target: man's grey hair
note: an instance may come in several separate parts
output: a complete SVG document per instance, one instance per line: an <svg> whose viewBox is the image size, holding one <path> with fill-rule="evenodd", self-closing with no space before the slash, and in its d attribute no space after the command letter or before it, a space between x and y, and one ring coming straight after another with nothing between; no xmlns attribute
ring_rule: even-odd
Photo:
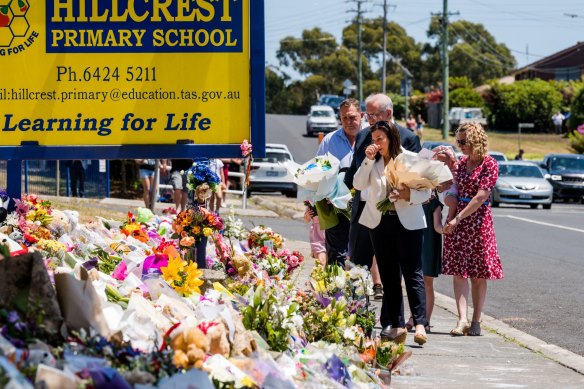
<svg viewBox="0 0 584 389"><path fill-rule="evenodd" d="M378 104L379 108L379 109L384 110L389 108L393 111L393 103L390 97L386 95L381 93L376 93L378 94L372 94L368 96L365 100L365 104L373 103L374 102Z"/></svg>

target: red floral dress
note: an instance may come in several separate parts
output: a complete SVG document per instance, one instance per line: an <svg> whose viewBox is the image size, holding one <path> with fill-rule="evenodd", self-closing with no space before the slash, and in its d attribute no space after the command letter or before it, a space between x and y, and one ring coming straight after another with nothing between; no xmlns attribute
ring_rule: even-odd
<svg viewBox="0 0 584 389"><path fill-rule="evenodd" d="M480 205L478 210L460 221L451 235L444 235L443 268L442 273L448 275L456 275L466 278L489 279L500 279L504 276L498 252L490 205ZM463 156L455 173L458 190L459 201L457 207L457 215L469 204L459 199L463 198L471 199L477 194L479 189L492 190L498 178L498 164L492 157L486 156L481 164L474 169L471 173L467 173L468 156Z"/></svg>

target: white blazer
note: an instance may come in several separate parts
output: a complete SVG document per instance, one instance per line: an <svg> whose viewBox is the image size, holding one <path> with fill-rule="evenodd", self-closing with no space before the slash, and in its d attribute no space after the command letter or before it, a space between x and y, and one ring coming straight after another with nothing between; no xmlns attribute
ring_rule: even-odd
<svg viewBox="0 0 584 389"><path fill-rule="evenodd" d="M366 204L359 219L359 223L371 229L377 227L381 220L381 213L376 206L378 202L383 200L386 196L386 186L387 182L384 171L385 171L384 158L374 161L365 158L354 176L353 184L355 189L363 191L367 188L367 196L364 200ZM409 230L414 230L426 228L427 224L423 208L421 204L428 200L432 194L430 189L420 191L411 189L410 192L410 202L401 199L394 202L398 218L404 227ZM395 160L399 160L401 155L407 154L412 155L417 155L402 148L402 152Z"/></svg>

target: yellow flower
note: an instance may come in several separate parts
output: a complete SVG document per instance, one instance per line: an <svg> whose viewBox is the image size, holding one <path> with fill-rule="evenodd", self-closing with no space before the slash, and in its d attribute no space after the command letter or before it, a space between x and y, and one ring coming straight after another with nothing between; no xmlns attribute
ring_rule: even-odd
<svg viewBox="0 0 584 389"><path fill-rule="evenodd" d="M210 236L212 233L212 229L207 227L204 227L203 230L203 235L206 237Z"/></svg>
<svg viewBox="0 0 584 389"><path fill-rule="evenodd" d="M167 267L161 267L160 269L163 275L163 278L172 286L174 286L174 281L182 281L181 273L184 268L184 264L180 257L174 257L169 259Z"/></svg>
<svg viewBox="0 0 584 389"><path fill-rule="evenodd" d="M201 232L201 228L199 226L195 226L193 229L193 233L196 235L199 235Z"/></svg>

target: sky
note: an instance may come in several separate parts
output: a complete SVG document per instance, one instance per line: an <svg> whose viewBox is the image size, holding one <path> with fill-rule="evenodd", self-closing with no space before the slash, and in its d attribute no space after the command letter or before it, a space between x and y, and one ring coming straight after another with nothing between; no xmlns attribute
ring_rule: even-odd
<svg viewBox="0 0 584 389"><path fill-rule="evenodd" d="M519 68L584 40L584 0L448 0L449 12L457 12L461 14L449 16L451 21L464 20L483 24L499 43L504 43L515 57ZM287 36L299 38L303 30L319 27L324 31L331 33L341 42L342 29L349 24L357 7L354 0L265 0L266 56L267 65L279 66L276 56L280 40ZM398 22L416 42L427 42L426 32L432 13L442 13L443 0L388 0L388 20ZM374 18L383 15L383 0L367 0L362 7L366 12L363 17ZM298 73L286 71L294 78L299 78ZM570 18L564 14L577 15Z"/></svg>

